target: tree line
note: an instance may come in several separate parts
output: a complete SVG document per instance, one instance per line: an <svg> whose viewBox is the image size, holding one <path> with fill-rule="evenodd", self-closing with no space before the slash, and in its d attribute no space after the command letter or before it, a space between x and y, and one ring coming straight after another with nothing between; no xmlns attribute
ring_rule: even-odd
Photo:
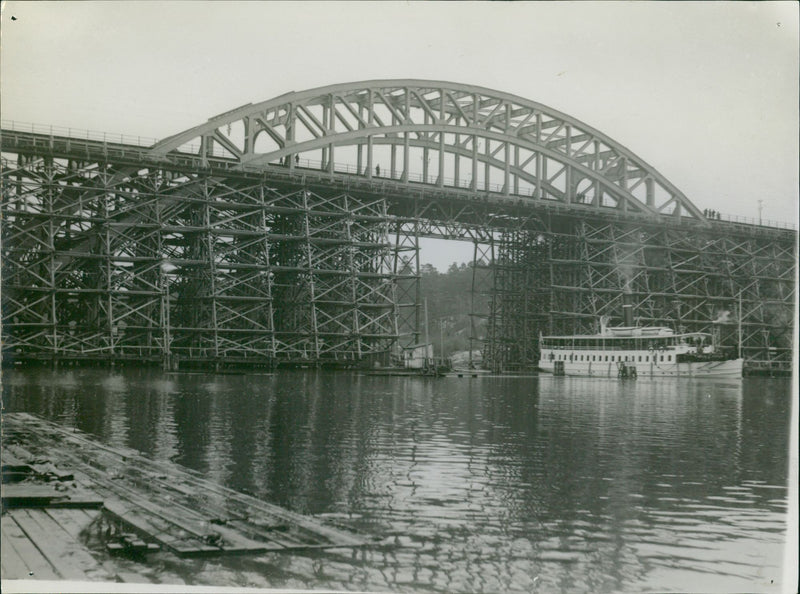
<svg viewBox="0 0 800 594"><path fill-rule="evenodd" d="M429 337L434 346L437 357L443 350L446 357L456 352L469 350L471 330L473 304L472 300L473 268L471 264L453 262L445 272L441 273L431 264L421 265L421 293L427 304ZM486 313L488 309L486 293L489 274L486 269L475 270L476 280L475 313ZM478 337L483 337L486 323L482 317L474 317L475 332ZM479 342L473 346L477 349L482 348Z"/></svg>

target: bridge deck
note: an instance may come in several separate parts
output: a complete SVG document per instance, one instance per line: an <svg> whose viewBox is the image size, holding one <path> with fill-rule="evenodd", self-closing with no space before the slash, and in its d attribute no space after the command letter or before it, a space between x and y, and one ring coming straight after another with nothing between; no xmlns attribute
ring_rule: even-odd
<svg viewBox="0 0 800 594"><path fill-rule="evenodd" d="M404 179L400 173L369 176L352 172L353 166L346 164L335 164L332 171L306 166L259 165L258 171L243 169L237 160L218 156L202 157L193 153L174 151L165 155L153 156L151 147L101 140L4 129L0 131L0 148L4 151L36 155L48 154L55 157L81 159L88 161L107 161L122 165L163 167L173 170L202 171L229 176L254 177L274 182L306 185L320 184L327 187L336 186L353 191L378 192L385 195L391 194L404 199L442 197L464 201L487 200L501 207L535 209L549 214L564 215L573 214L599 216L613 220L653 220L651 215L603 207L535 198L529 193L514 194L509 187L494 186L488 190L459 186L456 180L451 184ZM699 221L692 218L663 215L658 218L666 224L693 225L699 228L709 225L723 229L734 229L738 232L761 233L785 232L797 229L795 223L767 221L762 224L756 221L728 215L718 220Z"/></svg>

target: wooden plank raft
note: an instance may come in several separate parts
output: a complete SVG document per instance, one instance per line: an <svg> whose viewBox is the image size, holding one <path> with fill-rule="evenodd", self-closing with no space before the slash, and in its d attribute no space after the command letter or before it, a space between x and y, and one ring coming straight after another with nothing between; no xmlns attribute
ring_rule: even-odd
<svg viewBox="0 0 800 594"><path fill-rule="evenodd" d="M65 488L59 489L53 486L25 482L18 484L2 484L2 501L3 509L25 507L74 508L84 509L89 508L99 508L103 507L103 501L89 493L79 491L75 489Z"/></svg>
<svg viewBox="0 0 800 594"><path fill-rule="evenodd" d="M182 557L224 554L240 554L320 548L357 547L370 544L365 538L222 486L207 480L199 473L170 462L153 460L132 449L103 444L76 430L64 427L27 413L10 413L3 416L3 459L7 455L17 465L48 460L50 469L73 477L76 488L103 500L105 513L146 540L151 540Z"/></svg>
<svg viewBox="0 0 800 594"><path fill-rule="evenodd" d="M118 577L114 571L93 557L85 547L80 538L80 532L88 527L99 510L90 511L62 508L48 509L38 507L29 509L15 508L3 514L0 527L2 538L2 553L0 557L0 576L4 579L61 579L85 581L90 580L116 581ZM145 580L137 575L138 581Z"/></svg>

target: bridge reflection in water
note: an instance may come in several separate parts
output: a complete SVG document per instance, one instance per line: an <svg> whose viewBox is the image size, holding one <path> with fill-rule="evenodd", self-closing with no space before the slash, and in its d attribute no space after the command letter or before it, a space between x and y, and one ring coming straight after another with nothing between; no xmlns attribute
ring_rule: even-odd
<svg viewBox="0 0 800 594"><path fill-rule="evenodd" d="M110 443L137 448L158 459L175 460L223 484L304 513L314 514L390 540L394 546L357 551L231 559L163 570L198 583L371 590L458 591L631 591L654 590L779 591L787 496L790 382L750 377L737 382L684 380L622 382L592 378L519 377L427 380L418 378L370 377L340 373L285 371L275 376L213 375L86 369L51 371L34 369L3 374L5 407L10 411L26 410L92 433Z"/></svg>
<svg viewBox="0 0 800 594"><path fill-rule="evenodd" d="M291 93L235 109L149 146L131 138L4 123L2 132L3 298L4 355L19 360L153 361L171 367L288 364L348 366L385 360L394 346L419 343L422 335L419 246L421 236L473 242L472 342L493 370L524 369L536 365L538 334L588 333L600 316L621 317L623 290L631 296L641 323L717 332L726 348L740 348L750 369L787 370L791 367L796 230L765 224L710 218L651 165L598 130L550 107L500 91L441 81L391 80L350 83Z"/></svg>

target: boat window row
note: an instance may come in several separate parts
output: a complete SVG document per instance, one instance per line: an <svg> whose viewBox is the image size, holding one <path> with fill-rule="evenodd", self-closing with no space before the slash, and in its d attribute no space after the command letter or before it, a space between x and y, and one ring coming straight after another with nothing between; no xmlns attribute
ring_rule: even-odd
<svg viewBox="0 0 800 594"><path fill-rule="evenodd" d="M680 337L665 337L657 339L651 338L631 338L617 339L608 337L604 339L591 337L583 339L561 338L542 340L541 349L596 350L662 350L669 347L673 347L685 343Z"/></svg>
<svg viewBox="0 0 800 594"><path fill-rule="evenodd" d="M637 355L592 355L590 360L590 355L562 354L563 353L555 354L551 353L549 359L559 361L571 361L614 362L618 361L631 362L637 362ZM670 362L674 359L672 354L663 354L659 355L638 355L638 362Z"/></svg>
<svg viewBox="0 0 800 594"><path fill-rule="evenodd" d="M686 335L675 335L655 337L628 337L596 336L574 337L569 336L561 337L543 337L541 343L541 349L597 350L661 350L679 345L686 345L693 346L705 344L705 335L697 333Z"/></svg>

